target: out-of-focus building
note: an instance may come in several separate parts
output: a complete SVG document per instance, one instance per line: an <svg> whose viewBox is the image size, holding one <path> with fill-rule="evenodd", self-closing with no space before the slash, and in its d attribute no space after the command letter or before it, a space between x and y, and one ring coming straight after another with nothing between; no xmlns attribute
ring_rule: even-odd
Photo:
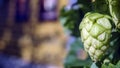
<svg viewBox="0 0 120 68"><path fill-rule="evenodd" d="M23 59L23 60L32 62L40 64L45 64L58 66L62 67L63 66L63 62L66 55L66 49L65 51L66 43L66 35L65 35L62 27L59 21L59 14L60 10L67 2L67 0L1 0L2 4L1 6L0 4L0 47L1 53L7 54L11 56L16 56Z"/></svg>

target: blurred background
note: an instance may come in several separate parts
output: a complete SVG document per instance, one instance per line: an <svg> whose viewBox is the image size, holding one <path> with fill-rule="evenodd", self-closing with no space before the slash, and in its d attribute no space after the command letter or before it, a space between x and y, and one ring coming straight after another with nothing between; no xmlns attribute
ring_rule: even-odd
<svg viewBox="0 0 120 68"><path fill-rule="evenodd" d="M78 0L0 0L0 68L71 68L75 66L80 66L80 68L82 68L82 66L87 65L89 66L91 64L91 60L90 60L88 55L87 54L83 49L83 47L82 43L80 39L79 26L81 20L86 12L91 10L90 6L89 4L90 0L84 0L86 1Z"/></svg>

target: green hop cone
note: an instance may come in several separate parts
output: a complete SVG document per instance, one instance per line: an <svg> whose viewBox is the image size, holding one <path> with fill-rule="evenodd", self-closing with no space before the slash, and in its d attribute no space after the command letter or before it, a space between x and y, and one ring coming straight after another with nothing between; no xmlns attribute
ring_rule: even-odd
<svg viewBox="0 0 120 68"><path fill-rule="evenodd" d="M115 25L118 31L120 32L120 0L108 0L109 4L109 8L110 12L111 15Z"/></svg>
<svg viewBox="0 0 120 68"><path fill-rule="evenodd" d="M82 21L80 25L80 28L79 28L81 32L81 37L82 41L84 44L85 51L86 51L88 52L90 56L93 61L100 61L102 59L106 52L110 44L109 43L111 36L112 27L111 22L111 17L110 17L107 15L105 15L97 13L90 13L90 12L86 14Z"/></svg>

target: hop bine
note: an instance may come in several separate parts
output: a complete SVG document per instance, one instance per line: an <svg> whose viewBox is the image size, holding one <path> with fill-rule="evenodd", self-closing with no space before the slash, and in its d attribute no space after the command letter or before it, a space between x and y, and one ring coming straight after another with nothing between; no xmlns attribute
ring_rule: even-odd
<svg viewBox="0 0 120 68"><path fill-rule="evenodd" d="M101 13L92 13L90 12L86 14L83 19L81 23L79 28L81 33L81 37L82 41L84 44L85 52L86 50L89 54L92 60L96 62L98 61L102 61L101 60L104 56L107 51L107 50L110 45L109 41L110 42L112 27L111 21L111 17L107 15L99 14Z"/></svg>

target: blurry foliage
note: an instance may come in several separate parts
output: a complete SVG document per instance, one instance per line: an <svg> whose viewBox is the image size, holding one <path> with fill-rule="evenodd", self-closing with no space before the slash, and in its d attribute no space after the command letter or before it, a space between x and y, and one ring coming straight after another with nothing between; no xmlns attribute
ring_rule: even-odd
<svg viewBox="0 0 120 68"><path fill-rule="evenodd" d="M61 13L60 16L61 20L65 20L61 22L63 24L64 28L67 28L67 30L71 31L71 35L77 37L79 37L80 36L79 31L79 25L81 21L84 16L85 13L91 10L90 7L90 1L88 0L77 0L77 2L74 2L73 4L73 2L67 5L61 9ZM88 68L90 66L92 62L89 57L85 60L82 60L78 59L78 58L76 54L79 49L83 49L83 47L82 43L80 39L76 39L76 40L71 46L71 48L65 60L65 68L77 66L81 66L82 67L87 65Z"/></svg>
<svg viewBox="0 0 120 68"><path fill-rule="evenodd" d="M73 3L70 3L61 9L60 17L62 21L63 19L66 21L62 22L62 23L64 27L71 31L71 35L76 36L74 37L79 37L80 36L79 31L78 27L79 29L79 25L81 21L84 16L85 13L91 10L91 4L89 0L76 0L76 2L72 2L72 0L70 1Z"/></svg>
<svg viewBox="0 0 120 68"><path fill-rule="evenodd" d="M83 49L83 45L81 41L82 40L77 38L73 44L72 43L71 48L68 54L68 55L65 60L65 68L69 68L70 66L70 68L74 67L78 67L77 66L81 68L86 67L90 67L90 66L92 63L92 61L89 56L85 57L87 58L83 60L84 59L79 59L77 55L77 52L81 49Z"/></svg>
<svg viewBox="0 0 120 68"><path fill-rule="evenodd" d="M75 37L77 37L75 42L71 45L71 48L65 60L65 68L69 68L73 67L73 68L77 66L81 68L86 67L86 68L91 67L89 66L93 63L92 62L89 56L87 56L87 58L85 60L79 59L77 55L76 54L78 50L83 49L83 45L80 39L81 38L78 39L79 36L80 38L79 26L79 25L81 21L84 16L85 13L92 10L91 4L90 0L73 0L74 1L73 3L72 0L69 1L71 1L71 3L67 4L66 6L61 9L60 17L61 21L61 24L63 24L64 28L70 31L71 32L70 34Z"/></svg>

